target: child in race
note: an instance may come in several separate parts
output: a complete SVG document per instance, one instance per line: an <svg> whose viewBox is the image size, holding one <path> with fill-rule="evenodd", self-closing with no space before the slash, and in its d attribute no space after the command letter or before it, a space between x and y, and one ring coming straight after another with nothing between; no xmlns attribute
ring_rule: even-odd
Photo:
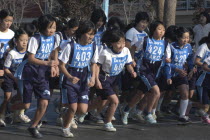
<svg viewBox="0 0 210 140"><path fill-rule="evenodd" d="M9 103L12 96L12 93L13 89L17 89L18 84L18 80L14 77L14 74L17 68L21 63L26 53L26 52L28 41L29 38L27 32L22 29L16 30L14 38L9 42L9 44L11 51L9 51L4 64L4 69L5 73L4 77L4 81L2 85L2 88L4 92L4 100L0 107L0 110L1 114L5 114L6 108L8 103ZM18 116L20 120L21 120L27 123L28 122L30 122L30 119L23 113ZM6 124L3 119L0 119L0 122L1 126L6 126ZM22 98L18 90L17 95L20 98Z"/></svg>
<svg viewBox="0 0 210 140"><path fill-rule="evenodd" d="M105 14L103 10L101 9L95 9L92 13L90 21L91 20L95 25L96 29L96 33L94 37L94 42L95 40L96 45L99 45L97 46L101 45L101 36L103 32L104 32L106 28L105 29L106 19L107 19Z"/></svg>
<svg viewBox="0 0 210 140"><path fill-rule="evenodd" d="M126 37L126 48L127 46L130 50L131 46L132 46L137 42L141 40L146 36L147 36L147 33L144 31L147 27L149 23L149 15L145 12L138 12L136 15L135 19L135 23L134 27L133 27L127 31L125 35Z"/></svg>
<svg viewBox="0 0 210 140"><path fill-rule="evenodd" d="M4 65L5 55L9 50L8 42L14 37L14 33L10 28L13 22L13 13L5 9L4 9L0 11L0 85L1 87L4 77L3 79L4 73ZM4 121L1 121L5 119L5 111L4 111L1 109L3 112L0 111L0 120L0 125L4 125L5 124ZM3 106L4 106L8 103L3 102L2 105Z"/></svg>
<svg viewBox="0 0 210 140"><path fill-rule="evenodd" d="M137 110L137 114L141 117L147 105L146 113L147 112L145 119L147 122L153 124L153 123L157 123L156 119L152 116L153 111L154 113L153 108L156 108L155 105L159 99L160 95L160 90L159 86L160 84L160 80L158 80L160 71L163 65L165 60L169 59L171 55L170 50L170 45L162 39L165 33L165 28L162 22L158 21L155 21L151 23L150 28L150 33L149 37L145 37L142 41L137 42L133 47L132 45L132 51L131 53L133 57L136 50L143 52L141 53L142 54L141 61L138 62L140 66L137 71L138 71L140 78L140 84L138 85L138 89L136 94L140 96L144 93L145 93L145 95L142 102ZM123 109L121 119L124 125L128 123L128 116L129 112L133 106L128 105Z"/></svg>
<svg viewBox="0 0 210 140"><path fill-rule="evenodd" d="M80 23L78 30L76 32L76 41L74 41L62 44L64 49L59 57L60 62L59 66L60 70L64 75L62 87L62 103L66 104L67 102L68 109L63 116L63 127L62 129L64 137L71 137L75 136L71 133L70 128L71 126L69 125L74 117L75 113L78 113L78 115L83 116L86 114L88 106L88 86L91 87L95 85L95 71L96 65L98 58L98 47L91 41L94 37L95 32L95 28L94 24L90 21L85 21ZM91 77L89 77L88 71L92 72L91 73ZM66 64L68 65L66 68Z"/></svg>
<svg viewBox="0 0 210 140"><path fill-rule="evenodd" d="M20 88L23 93L22 94L23 103L15 104L11 106L11 110L29 109L32 99L32 93L34 92L38 100L37 105L37 109L34 116L33 121L28 130L31 135L36 138L41 138L43 137L37 128L38 124L45 113L50 99L49 83L50 71L52 76L55 76L57 73L56 69L57 65L56 61L50 59L50 55L54 48L58 46L60 42L60 39L58 35L55 35L56 27L56 19L50 15L42 15L38 20L40 33L35 36L31 37L29 42L27 52L28 50L27 58L22 64L21 68L16 76L20 79Z"/></svg>
<svg viewBox="0 0 210 140"><path fill-rule="evenodd" d="M132 58L129 49L125 47L125 41L123 32L119 30L113 30L115 29L111 30L108 30L103 34L102 38L102 42L106 44L108 47L102 50L98 62L98 70L99 68L96 78L96 87L100 90L96 91L101 94L101 96L102 100L106 100L109 102L109 106L107 110L107 112L105 116L105 130L108 131L116 131L116 128L114 128L111 121L119 102L116 94L113 89L117 84L118 84L119 80L120 73L123 69L125 65L129 73L131 73L131 76L135 78L136 77L136 73L131 65L132 63ZM102 103L101 108L105 107L103 105Z"/></svg>
<svg viewBox="0 0 210 140"><path fill-rule="evenodd" d="M136 115L136 108L134 107L143 97L143 95L141 94L136 94L137 90L137 86L139 83L139 81L138 80L131 77L129 73L125 70L125 71L122 75L122 95L120 100L123 102L126 102L132 106L131 109L132 108L130 115L133 119L143 121L144 119L138 117L138 115ZM146 32L144 31L147 27L149 23L149 15L145 12L138 12L135 17L135 20L134 27L133 27L126 32L126 47L127 47L131 50L134 44L139 41L139 42L143 41L144 36L148 36ZM140 54L135 52L135 54L133 58L134 60L138 59L139 55ZM136 61L134 61L133 66L136 67ZM127 82L128 78L130 82L128 84Z"/></svg>
<svg viewBox="0 0 210 140"><path fill-rule="evenodd" d="M189 99L189 87L187 74L187 70L185 67L185 63L187 63L187 68L191 70L193 69L193 54L191 45L189 43L190 35L189 30L183 27L179 27L176 32L177 38L176 42L173 42L171 45L171 63L167 63L165 69L166 67L167 80L167 84L173 84L177 89L178 87L181 96L180 107L179 119L178 120L182 122L188 122L189 120L189 118L185 115L186 113L187 108Z"/></svg>
<svg viewBox="0 0 210 140"><path fill-rule="evenodd" d="M199 108L199 113L203 122L206 123L210 124L210 120L208 114L205 112L208 112L209 108L208 94L209 93L202 89L205 88L202 86L205 78L208 73L204 70L202 68L204 61L204 60L210 56L210 32L208 36L202 39L204 41L199 47L196 52L195 57L195 65L197 65L197 71L198 75L196 83L197 90L198 92L198 96L202 105L200 109Z"/></svg>
<svg viewBox="0 0 210 140"><path fill-rule="evenodd" d="M57 47L55 51L56 55L55 57L57 58L59 54L63 51L66 46L66 43L68 43L74 40L75 40L76 34L76 30L77 30L79 26L79 21L75 18L73 18L69 20L67 24L67 27L64 28L63 31L62 30L60 34L61 38L61 42L59 47ZM62 98L59 98L61 99L54 102L55 108L56 111L59 115L56 121L57 123L57 125L62 125L63 121L61 110L65 109L65 104L69 103L67 102L62 104ZM60 73L59 78L59 85L61 96L62 94L62 85L64 74L62 73ZM71 123L72 128L77 128L76 122L75 124L74 122L74 118ZM52 82L51 87L53 87L55 82Z"/></svg>
<svg viewBox="0 0 210 140"><path fill-rule="evenodd" d="M209 104L210 102L209 98L210 88L209 82L210 76L210 57L206 57L208 58L204 59L203 65L202 67L205 72L203 73L205 73L201 87L202 87L202 100L201 98L203 105ZM202 110L201 118L204 123L210 124L209 114L203 111Z"/></svg>
<svg viewBox="0 0 210 140"><path fill-rule="evenodd" d="M13 22L13 13L5 9L4 9L0 11L0 86L3 80L4 70L3 71L5 57L5 53L8 52L9 47L7 43L14 37L14 33L10 28ZM4 118L4 114L0 114L0 118Z"/></svg>

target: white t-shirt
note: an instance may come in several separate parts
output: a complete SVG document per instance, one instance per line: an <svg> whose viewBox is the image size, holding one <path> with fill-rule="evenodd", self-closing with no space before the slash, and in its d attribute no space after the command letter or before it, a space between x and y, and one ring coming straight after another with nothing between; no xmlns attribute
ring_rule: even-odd
<svg viewBox="0 0 210 140"><path fill-rule="evenodd" d="M195 57L197 57L201 58L201 62L203 62L204 59L210 56L210 51L206 43L205 43L200 46L198 48L195 54Z"/></svg>
<svg viewBox="0 0 210 140"><path fill-rule="evenodd" d="M119 74L123 69L126 64L130 64L132 63L132 59L129 49L126 47L124 47L121 53L115 53L109 48L103 49L101 53L99 58L98 63L102 65L102 70L107 73L111 76L114 76Z"/></svg>
<svg viewBox="0 0 210 140"><path fill-rule="evenodd" d="M208 36L208 35L210 31L210 23L207 24L203 26L200 24L196 25L193 29L194 35L195 47L195 49L196 51L199 46L199 41L204 37Z"/></svg>
<svg viewBox="0 0 210 140"><path fill-rule="evenodd" d="M91 50L92 48L93 50L92 43L84 46L80 45L75 42L74 43L74 53L72 58L72 62L76 62L72 64L73 66L71 67L84 67L88 65L89 63L89 61L93 63L97 63L98 59L98 48L96 45L94 54L92 57ZM63 44L61 45L65 45L65 46L63 50L59 56L58 59L62 61L62 62L66 64L69 60L71 52L71 47L70 43L66 43L68 44Z"/></svg>
<svg viewBox="0 0 210 140"><path fill-rule="evenodd" d="M146 36L148 36L146 32L144 31L140 32L137 30L135 29L137 28L132 27L134 28L132 28L127 31L125 37L126 35L126 40L130 41L131 43L131 47L133 45L138 41L142 41L142 39Z"/></svg>
<svg viewBox="0 0 210 140"><path fill-rule="evenodd" d="M33 54L34 54L38 55L34 57L41 59L48 59L49 56L53 49L57 48L60 44L60 36L57 34L54 35L49 37L41 35L40 36L40 37L38 41L35 37L31 37L28 44L28 49L27 51ZM40 44L40 42L41 40L41 44L40 49L39 46ZM38 47L39 49L38 51Z"/></svg>
<svg viewBox="0 0 210 140"><path fill-rule="evenodd" d="M3 56L7 49L9 48L8 43L14 36L14 32L10 29L9 28L7 32L1 32L0 30L0 58L3 58Z"/></svg>
<svg viewBox="0 0 210 140"><path fill-rule="evenodd" d="M17 51L17 49L15 48L9 52L4 63L4 67L9 69L13 71L13 72L16 71L17 67L21 64L24 57L26 53L26 52L21 53Z"/></svg>

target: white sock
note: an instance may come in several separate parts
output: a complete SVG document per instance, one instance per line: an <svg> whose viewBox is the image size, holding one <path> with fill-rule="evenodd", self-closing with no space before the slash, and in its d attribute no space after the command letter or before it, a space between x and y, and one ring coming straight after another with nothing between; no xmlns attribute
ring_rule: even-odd
<svg viewBox="0 0 210 140"><path fill-rule="evenodd" d="M180 103L180 117L186 116L185 115L188 105L189 100L188 99L186 100L181 100Z"/></svg>
<svg viewBox="0 0 210 140"><path fill-rule="evenodd" d="M156 110L157 109L152 109L151 113L154 114L155 114Z"/></svg>
<svg viewBox="0 0 210 140"><path fill-rule="evenodd" d="M160 98L158 102L158 104L156 108L157 111L160 111L161 106L164 98L164 96Z"/></svg>
<svg viewBox="0 0 210 140"><path fill-rule="evenodd" d="M61 128L66 131L70 129L68 128Z"/></svg>
<svg viewBox="0 0 210 140"><path fill-rule="evenodd" d="M141 110L137 109L136 112L138 114L142 114L144 112Z"/></svg>
<svg viewBox="0 0 210 140"><path fill-rule="evenodd" d="M112 125L112 122L109 122L104 125Z"/></svg>

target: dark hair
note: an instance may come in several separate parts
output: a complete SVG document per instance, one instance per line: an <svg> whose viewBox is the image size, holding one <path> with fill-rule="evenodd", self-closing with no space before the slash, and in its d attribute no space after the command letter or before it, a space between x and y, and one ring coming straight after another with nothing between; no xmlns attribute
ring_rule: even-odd
<svg viewBox="0 0 210 140"><path fill-rule="evenodd" d="M55 19L52 15L48 14L47 15L43 15L39 17L38 22L38 27L40 32L42 33L46 30L48 25L52 22L56 22L57 21L56 18Z"/></svg>
<svg viewBox="0 0 210 140"><path fill-rule="evenodd" d="M34 24L30 23L29 24L25 24L24 29L27 33L29 37L33 36L34 34L37 30Z"/></svg>
<svg viewBox="0 0 210 140"><path fill-rule="evenodd" d="M77 39L81 38L82 35L92 30L95 32L95 24L94 26L93 22L89 21L81 21L79 25L79 27L77 31L76 32L76 37Z"/></svg>
<svg viewBox="0 0 210 140"><path fill-rule="evenodd" d="M208 35L208 36L202 38L199 42L199 46L205 43L210 44L210 31Z"/></svg>
<svg viewBox="0 0 210 140"><path fill-rule="evenodd" d="M68 26L68 28L72 28L80 26L79 25L79 20L77 18L73 18L69 20L67 24Z"/></svg>
<svg viewBox="0 0 210 140"><path fill-rule="evenodd" d="M8 44L11 50L12 49L15 47L15 40L18 40L19 37L24 34L28 34L27 33L23 28L19 28L19 29L15 31L15 35L14 36L8 43Z"/></svg>
<svg viewBox="0 0 210 140"><path fill-rule="evenodd" d="M91 17L91 21L96 25L100 18L103 18L103 21L104 25L105 25L107 17L106 16L103 10L101 9L95 9L92 13Z"/></svg>
<svg viewBox="0 0 210 140"><path fill-rule="evenodd" d="M159 21L155 21L151 23L149 28L150 34L149 36L151 39L156 29L159 25L163 25L164 26L163 22Z"/></svg>
<svg viewBox="0 0 210 140"><path fill-rule="evenodd" d="M14 14L12 14L14 13L6 9L4 9L0 11L0 19L4 19L5 18L8 16L12 16L12 18Z"/></svg>
<svg viewBox="0 0 210 140"><path fill-rule="evenodd" d="M124 31L125 26L124 23L119 19L121 18L115 17L111 17L108 21L107 25L107 29L117 29L123 31Z"/></svg>
<svg viewBox="0 0 210 140"><path fill-rule="evenodd" d="M36 27L36 31L37 31L39 27L38 22L38 20L36 19L32 21L31 24L32 24Z"/></svg>
<svg viewBox="0 0 210 140"><path fill-rule="evenodd" d="M189 30L187 28L183 27L179 27L176 31L176 40L177 42L179 38L182 38L183 34L187 32L190 34Z"/></svg>
<svg viewBox="0 0 210 140"><path fill-rule="evenodd" d="M206 24L209 23L210 23L210 15L206 12L201 12L199 16L200 18L201 15L205 16L207 20L206 19Z"/></svg>
<svg viewBox="0 0 210 140"><path fill-rule="evenodd" d="M167 39L169 39L173 42L177 41L176 40L176 31L178 27L174 25L169 26L166 30L165 35L166 40Z"/></svg>
<svg viewBox="0 0 210 140"><path fill-rule="evenodd" d="M141 20L145 20L149 22L149 15L145 12L138 12L135 17L135 27L137 23L138 24Z"/></svg>
<svg viewBox="0 0 210 140"><path fill-rule="evenodd" d="M119 41L121 39L119 38L124 38L124 33L120 30L116 29L112 29L110 30L106 30L103 34L101 40L102 43L104 43L109 47L111 47L111 43L114 43Z"/></svg>

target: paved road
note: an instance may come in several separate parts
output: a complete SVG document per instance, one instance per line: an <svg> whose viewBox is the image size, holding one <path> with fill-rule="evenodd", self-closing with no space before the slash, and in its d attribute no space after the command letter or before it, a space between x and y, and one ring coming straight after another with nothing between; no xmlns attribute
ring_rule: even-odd
<svg viewBox="0 0 210 140"><path fill-rule="evenodd" d="M159 121L159 123L155 125L151 125L138 123L132 120L129 125L124 126L119 122L114 122L116 129L117 127L117 132L107 132L103 131L103 125L99 125L87 120L84 124L79 124L79 128L77 130L73 130L75 137L70 139L82 140L86 139L97 140L106 140L113 139L128 140L126 139L135 140L175 140L210 140L210 126L202 124L199 120L199 118L193 118L194 123L192 124L184 125L178 124L174 118L172 120L167 117L163 121ZM46 116L48 120L48 124L44 125L41 130L44 136L43 140L66 140L66 138L61 137L61 131L60 127L56 126L55 122L57 115L53 110L53 105L50 101L49 110ZM0 140L25 140L32 139L26 130L29 124L12 124L14 125L9 125L5 128L0 128ZM32 117L34 113L35 106L37 105L35 101L31 108L27 112L28 115ZM53 97L52 101L60 95L57 92ZM0 91L0 102L3 100L3 95Z"/></svg>

